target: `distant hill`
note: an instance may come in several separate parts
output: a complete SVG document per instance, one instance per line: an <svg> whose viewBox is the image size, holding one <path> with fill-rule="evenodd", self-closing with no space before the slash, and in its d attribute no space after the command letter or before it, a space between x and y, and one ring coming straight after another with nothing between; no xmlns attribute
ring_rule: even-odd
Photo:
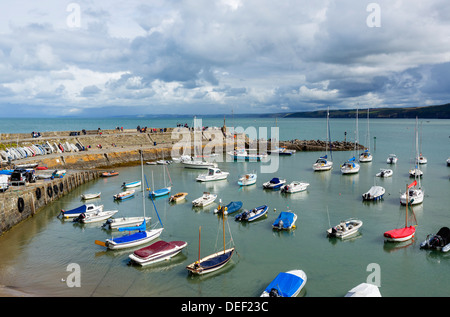
<svg viewBox="0 0 450 317"><path fill-rule="evenodd" d="M417 107L393 108L370 108L370 118L415 118L416 116L422 119L450 119L450 103L447 104L431 106ZM309 118L326 117L326 110L319 110L321 111L287 113L271 114L270 117L299 118ZM330 117L335 118L354 118L356 114L356 109L351 109L349 110L330 110ZM366 109L362 108L359 111L359 117L366 117Z"/></svg>

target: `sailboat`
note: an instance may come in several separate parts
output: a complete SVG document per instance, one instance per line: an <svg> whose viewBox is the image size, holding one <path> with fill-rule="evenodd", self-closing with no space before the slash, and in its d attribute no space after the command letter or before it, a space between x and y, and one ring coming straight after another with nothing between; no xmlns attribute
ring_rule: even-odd
<svg viewBox="0 0 450 317"><path fill-rule="evenodd" d="M421 173L419 165L416 165L414 176L415 180L408 186L406 192L400 196L400 202L403 206L408 203L408 195L410 200L409 203L413 205L422 203L424 198L424 192L421 187L420 180ZM416 116L416 129L415 133L416 145L416 160L418 157L418 137L417 124L418 120Z"/></svg>
<svg viewBox="0 0 450 317"><path fill-rule="evenodd" d="M206 274L218 270L227 264L231 259L235 251L235 247L234 246L230 248L226 249L225 238L225 230L224 217L222 213L223 233L223 250L212 254L205 257L201 259L200 252L201 227L199 227L199 249L198 260L191 264L186 267L188 271L193 274L200 275Z"/></svg>
<svg viewBox="0 0 450 317"><path fill-rule="evenodd" d="M360 165L356 162L356 159L354 155L353 157L341 165L340 169L342 174L353 174L358 173L360 169ZM358 109L356 109L356 138L355 142L354 151L356 151L356 147L358 143Z"/></svg>
<svg viewBox="0 0 450 317"><path fill-rule="evenodd" d="M142 196L143 198L143 212L144 220L141 225L137 226L129 227L121 227L117 229L120 231L127 231L129 232L136 231L136 232L114 238L108 239L104 242L103 241L95 240L95 244L100 245L112 250L116 250L121 249L128 248L144 244L155 239L159 237L163 230L163 226L156 209L156 206L153 204L162 228L158 228L147 230L147 223L145 217L145 199L144 188L143 191ZM143 171L142 152L141 155L141 160L142 180L144 179L143 175Z"/></svg>
<svg viewBox="0 0 450 317"><path fill-rule="evenodd" d="M313 165L313 170L316 171L324 171L331 170L332 166L333 166L332 157L331 142L329 124L329 107L327 110L327 129L326 143L328 147L330 156L330 159L328 159L328 154L327 154L323 156L319 157Z"/></svg>
<svg viewBox="0 0 450 317"><path fill-rule="evenodd" d="M164 196L169 194L171 190L171 186L166 186L166 182L165 173L163 173L164 177L164 184L166 187L161 188L157 190L149 190L149 196L153 197L157 197ZM165 165L166 170L169 177L170 183L170 185L172 185L169 172L168 171L167 165ZM152 172L152 186L154 189L153 171Z"/></svg>
<svg viewBox="0 0 450 317"><path fill-rule="evenodd" d="M395 242L399 242L406 241L414 237L416 231L415 226L410 225L409 227L408 224L408 199L409 201L408 189L415 183L411 183L413 184L407 185L406 196L406 207L405 226L402 228L395 229L388 231L387 231L383 234L387 241ZM411 206L412 215L413 214L414 215L413 211ZM415 215L414 218L415 220Z"/></svg>
<svg viewBox="0 0 450 317"><path fill-rule="evenodd" d="M422 132L423 130L422 125L422 121L421 123L421 129L420 144L420 148L419 155L417 159L416 164L427 164L427 159L422 153Z"/></svg>
<svg viewBox="0 0 450 317"><path fill-rule="evenodd" d="M369 109L367 109L367 125L366 144L368 145L366 149L360 154L359 159L360 162L371 162L373 159L373 157L369 150L370 148L370 142L369 123Z"/></svg>

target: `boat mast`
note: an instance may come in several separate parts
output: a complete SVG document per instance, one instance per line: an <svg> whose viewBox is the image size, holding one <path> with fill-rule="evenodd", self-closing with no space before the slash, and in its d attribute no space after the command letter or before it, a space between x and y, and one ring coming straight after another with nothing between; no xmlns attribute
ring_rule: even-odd
<svg viewBox="0 0 450 317"><path fill-rule="evenodd" d="M330 154L330 158L332 162L332 155L331 140L329 124L329 106L327 109L327 141L329 149Z"/></svg>
<svg viewBox="0 0 450 317"><path fill-rule="evenodd" d="M141 151L141 180L142 186L141 184L142 190L142 196L143 206L144 222L145 220L145 205L144 182L143 162L143 158L142 149Z"/></svg>
<svg viewBox="0 0 450 317"><path fill-rule="evenodd" d="M405 224L405 228L409 225L407 225L408 223L408 211L409 191L408 193L409 189L407 184L406 186L406 209Z"/></svg>
<svg viewBox="0 0 450 317"><path fill-rule="evenodd" d="M199 246L198 257L198 261L200 264L200 258L201 260L200 255L200 251L201 235L201 225L199 228Z"/></svg>
<svg viewBox="0 0 450 317"><path fill-rule="evenodd" d="M225 232L224 217L224 212L222 212L222 216L223 228L223 239L224 251L224 255L225 253L226 248L225 245Z"/></svg>
<svg viewBox="0 0 450 317"><path fill-rule="evenodd" d="M370 150L370 138L369 123L369 107L367 110L367 140L366 140L368 145L367 148L368 149Z"/></svg>

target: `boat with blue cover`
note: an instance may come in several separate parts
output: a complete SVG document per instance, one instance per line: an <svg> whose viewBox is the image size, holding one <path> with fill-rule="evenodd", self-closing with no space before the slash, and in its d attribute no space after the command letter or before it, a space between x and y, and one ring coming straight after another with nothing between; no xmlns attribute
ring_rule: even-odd
<svg viewBox="0 0 450 317"><path fill-rule="evenodd" d="M86 204L70 210L66 210L62 209L61 210L60 214L57 216L61 216L60 215L64 218L74 218L80 216L80 214L85 213L85 214L99 211L103 211L103 205L95 206L97 205L91 204Z"/></svg>
<svg viewBox="0 0 450 317"><path fill-rule="evenodd" d="M274 178L273 178L269 181L264 183L263 186L263 188L268 189L278 189L282 187L286 182L286 179L280 179L276 177Z"/></svg>
<svg viewBox="0 0 450 317"><path fill-rule="evenodd" d="M265 215L267 216L268 207L267 205L263 205L258 207L257 207L250 210L245 210L241 213L235 216L235 220L238 221L246 221L250 222L255 220Z"/></svg>
<svg viewBox="0 0 450 317"><path fill-rule="evenodd" d="M304 287L307 281L307 277L305 272L301 270L292 270L285 272L280 272L275 278L265 289L262 293L260 297L296 297Z"/></svg>
<svg viewBox="0 0 450 317"><path fill-rule="evenodd" d="M214 211L214 213L222 213L225 215L230 214L236 212L242 208L243 204L241 201L233 201L226 205L225 206L221 205L221 201L220 199L219 205Z"/></svg>
<svg viewBox="0 0 450 317"><path fill-rule="evenodd" d="M297 215L294 213L290 211L282 211L272 224L273 229L284 230L289 230L295 228L295 223L297 219Z"/></svg>

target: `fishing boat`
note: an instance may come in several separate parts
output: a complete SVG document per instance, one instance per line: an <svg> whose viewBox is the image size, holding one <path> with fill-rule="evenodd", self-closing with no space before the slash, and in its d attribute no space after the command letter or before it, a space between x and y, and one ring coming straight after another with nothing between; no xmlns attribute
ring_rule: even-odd
<svg viewBox="0 0 450 317"><path fill-rule="evenodd" d="M146 247L137 250L130 254L129 257L132 263L135 263L139 265L144 266L162 261L167 260L175 256L179 253L187 246L187 242L183 241L174 241L168 242L161 240Z"/></svg>
<svg viewBox="0 0 450 317"><path fill-rule="evenodd" d="M233 151L229 151L228 154L232 157L234 161L260 161L266 158L267 158L267 154L251 154L244 148L237 148Z"/></svg>
<svg viewBox="0 0 450 317"><path fill-rule="evenodd" d="M184 192L180 192L176 194L171 196L169 199L169 202L178 202L184 200L188 194L189 193Z"/></svg>
<svg viewBox="0 0 450 317"><path fill-rule="evenodd" d="M122 188L126 189L127 188L132 188L137 187L141 185L141 181L132 181L134 182L125 183L125 181L122 185Z"/></svg>
<svg viewBox="0 0 450 317"><path fill-rule="evenodd" d="M221 171L220 169L216 168L209 168L208 171L209 172L205 174L201 174L195 179L198 181L203 182L212 181L223 180L227 178L229 174L229 172Z"/></svg>
<svg viewBox="0 0 450 317"><path fill-rule="evenodd" d="M69 218L78 217L80 214L85 213L89 213L103 210L103 205L99 205L99 206L92 204L86 204L70 210L65 210L61 209L61 213L57 216L61 216L64 218Z"/></svg>
<svg viewBox="0 0 450 317"><path fill-rule="evenodd" d="M399 158L395 155L397 154L389 154L389 155L386 161L389 164L393 164L397 163L398 159Z"/></svg>
<svg viewBox="0 0 450 317"><path fill-rule="evenodd" d="M201 234L201 227L199 227L199 245L198 260L190 264L186 268L191 274L202 275L216 271L220 269L226 265L231 259L235 251L234 245L227 250L225 240L225 222L223 214L222 217L223 229L222 228L223 235L223 250L217 252L202 258L200 254L201 246L200 248ZM230 233L231 236L231 230Z"/></svg>
<svg viewBox="0 0 450 317"><path fill-rule="evenodd" d="M100 175L103 177L107 177L118 176L119 174L119 172L113 171L109 172L104 172Z"/></svg>
<svg viewBox="0 0 450 317"><path fill-rule="evenodd" d="M263 188L266 189L279 189L286 183L286 179L272 178L270 181L263 183Z"/></svg>
<svg viewBox="0 0 450 317"><path fill-rule="evenodd" d="M107 219L105 223L102 226L103 228L113 230L117 230L122 227L141 226L144 221L149 222L151 219L151 217L122 217L118 218L111 218Z"/></svg>
<svg viewBox="0 0 450 317"><path fill-rule="evenodd" d="M416 228L412 225L408 226L408 213L410 207L413 217L414 215L414 219L417 225L417 221L415 219L414 213L412 209L412 206L409 206L409 198L408 189L410 185L407 185L406 196L406 201L405 226L402 228L394 229L384 232L384 236L388 242L401 242L406 241L413 238L415 234Z"/></svg>
<svg viewBox="0 0 450 317"><path fill-rule="evenodd" d="M351 236L357 233L363 224L364 223L360 220L356 219L350 219L345 221L341 221L337 226L332 227L327 230L327 236L330 237L334 237L343 239Z"/></svg>
<svg viewBox="0 0 450 317"><path fill-rule="evenodd" d="M214 202L217 197L217 195L216 194L212 194L208 192L204 192L202 196L192 201L193 206L196 207L203 207L208 205Z"/></svg>
<svg viewBox="0 0 450 317"><path fill-rule="evenodd" d="M134 190L129 190L122 192L119 193L114 195L113 196L115 200L123 200L134 196L135 194L135 190L133 189Z"/></svg>
<svg viewBox="0 0 450 317"><path fill-rule="evenodd" d="M263 216L267 216L268 207L267 205L264 205L257 207L250 210L245 210L241 213L235 216L235 220L238 221L245 221L250 222L255 220L258 219Z"/></svg>
<svg viewBox="0 0 450 317"><path fill-rule="evenodd" d="M222 201L220 199L219 205L214 211L214 213L221 213L225 215L230 214L231 214L238 211L242 208L243 204L241 201L233 201L231 202L227 205L222 205Z"/></svg>
<svg viewBox="0 0 450 317"><path fill-rule="evenodd" d="M366 193L362 194L363 201L364 200L370 200L374 201L381 200L383 197L385 193L385 188L381 186L379 186L373 185Z"/></svg>
<svg viewBox="0 0 450 317"><path fill-rule="evenodd" d="M149 242L159 237L164 229L160 218L155 205L153 202L153 204L155 211L158 216L159 223L161 224L161 228L155 228L148 230L147 227L147 222L145 219L142 224L138 226L126 227L121 227L117 230L121 232L127 231L129 234L117 237L112 237L109 239L104 240L106 241L95 240L95 244L105 247L111 250L116 250L128 248L138 246ZM143 190L142 194L143 206L143 217L146 218L145 211L145 194ZM143 168L143 162L142 151L141 154L141 167L142 179L144 179Z"/></svg>
<svg viewBox="0 0 450 317"><path fill-rule="evenodd" d="M81 199L86 200L92 199L99 198L101 194L101 192L97 192L99 193L93 193L83 194L81 195Z"/></svg>
<svg viewBox="0 0 450 317"><path fill-rule="evenodd" d="M262 293L260 297L296 297L300 292L305 285L307 281L307 277L305 272L301 270L291 270L286 272L280 272L275 278L265 289Z"/></svg>
<svg viewBox="0 0 450 317"><path fill-rule="evenodd" d="M354 174L359 172L360 168L360 166L356 161L355 156L348 160L348 161L341 165L341 173L344 174Z"/></svg>
<svg viewBox="0 0 450 317"><path fill-rule="evenodd" d="M114 210L102 211L98 210L98 211L87 213L83 213L81 214L73 220L74 222L89 223L97 222L105 220L111 217L118 212L118 210Z"/></svg>
<svg viewBox="0 0 450 317"><path fill-rule="evenodd" d="M385 178L390 177L393 175L393 170L391 169L380 169L380 172L376 174L376 177L381 177Z"/></svg>
<svg viewBox="0 0 450 317"><path fill-rule="evenodd" d="M297 215L294 213L290 211L282 211L272 224L272 228L274 229L281 230L287 230L294 229L295 227L295 223L297 219Z"/></svg>
<svg viewBox="0 0 450 317"><path fill-rule="evenodd" d="M366 142L367 148L360 154L359 158L359 162L363 163L368 162L372 162L373 158L373 157L369 150L370 148L370 141L369 122L369 109L367 109L367 125Z"/></svg>
<svg viewBox="0 0 450 317"><path fill-rule="evenodd" d="M310 184L306 182L294 181L289 184L283 185L281 188L281 192L286 193L294 193L304 191L307 189Z"/></svg>
<svg viewBox="0 0 450 317"><path fill-rule="evenodd" d="M257 174L255 173L249 173L240 177L238 181L238 185L242 186L246 186L251 185L256 183L257 178Z"/></svg>
<svg viewBox="0 0 450 317"><path fill-rule="evenodd" d="M362 283L348 291L345 297L381 297L381 294L377 285L366 283Z"/></svg>
<svg viewBox="0 0 450 317"><path fill-rule="evenodd" d="M420 244L420 248L423 249L437 250L445 253L449 251L450 249L450 229L447 227L443 227L435 234L431 234L427 235L426 239Z"/></svg>
<svg viewBox="0 0 450 317"><path fill-rule="evenodd" d="M276 154L282 156L290 156L296 153L296 150L290 149L288 149L284 147L276 147L276 148L268 150L268 154Z"/></svg>

